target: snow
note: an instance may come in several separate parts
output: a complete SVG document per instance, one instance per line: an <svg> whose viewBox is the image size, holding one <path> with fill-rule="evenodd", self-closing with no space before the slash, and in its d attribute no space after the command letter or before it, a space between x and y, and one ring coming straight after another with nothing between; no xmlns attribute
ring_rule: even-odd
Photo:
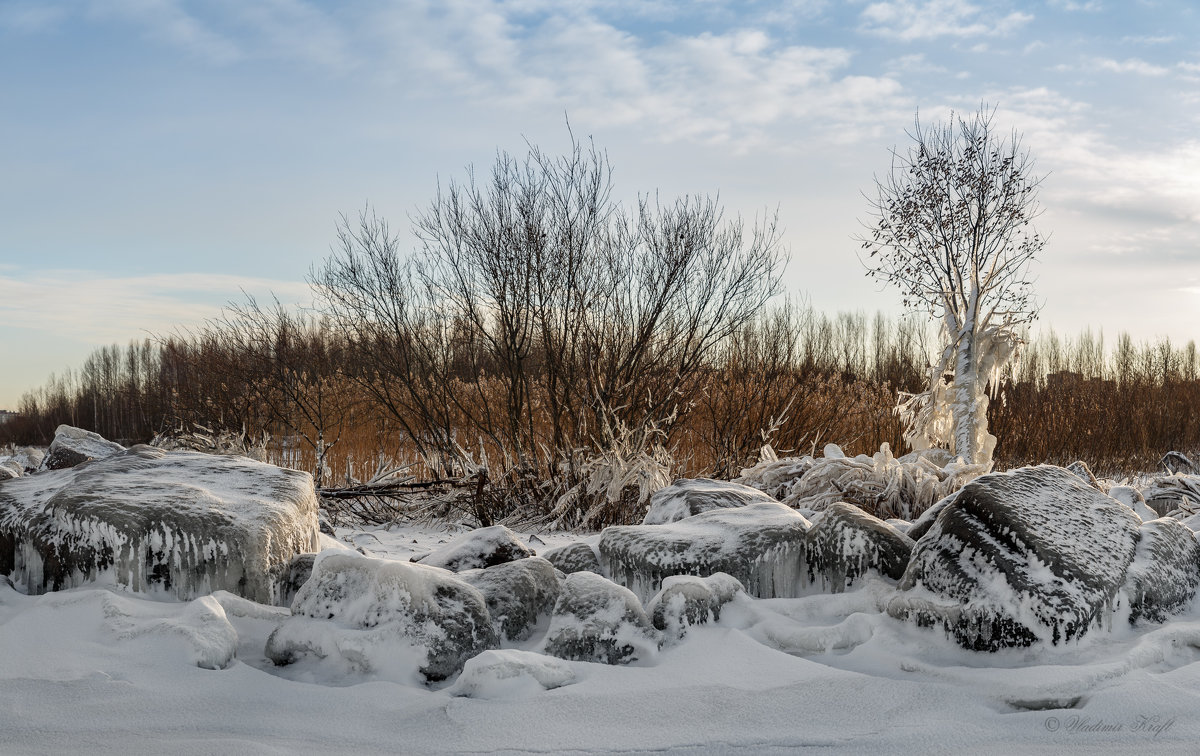
<svg viewBox="0 0 1200 756"><path fill-rule="evenodd" d="M22 588L32 593L92 583L115 585L138 591L166 592L185 600L218 590L230 590L268 604L276 598L276 575L294 554L317 549L317 500L310 475L236 457L219 457L193 452L165 452L137 445L128 451L68 468L9 480L0 489L0 569Z"/></svg>
<svg viewBox="0 0 1200 756"><path fill-rule="evenodd" d="M498 525L473 530L459 535L443 546L426 555L414 557L413 561L429 566L442 568L457 572L469 569L485 568L494 565L534 556L535 552L520 541L517 535L507 527Z"/></svg>
<svg viewBox="0 0 1200 756"><path fill-rule="evenodd" d="M649 509L643 520L643 525L672 523L697 514L716 509L737 507L756 502L773 501L772 497L755 488L732 482L703 479L681 479L657 491L651 496Z"/></svg>

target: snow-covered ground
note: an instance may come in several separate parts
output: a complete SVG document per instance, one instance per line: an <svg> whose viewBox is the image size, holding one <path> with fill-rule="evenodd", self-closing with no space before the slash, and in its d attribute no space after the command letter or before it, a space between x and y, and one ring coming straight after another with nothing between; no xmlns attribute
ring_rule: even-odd
<svg viewBox="0 0 1200 756"><path fill-rule="evenodd" d="M552 690L528 677L504 677L504 664L432 686L355 675L352 671L311 665L275 668L264 654L267 637L289 612L219 592L186 604L87 587L34 597L20 594L0 580L0 752L240 753L633 752L784 752L807 746L842 752L917 753L1162 750L1195 753L1200 735L1200 633L1200 609L1162 624L1093 633L1067 646L982 653L965 651L943 633L889 618L879 607L891 587L870 579L854 593L762 600L740 597L722 611L719 624L692 628L681 643L666 647L655 658L625 667L555 660L542 672ZM448 542L456 533L408 528L338 531L339 538L376 556L406 559ZM540 553L582 537L519 534Z"/></svg>

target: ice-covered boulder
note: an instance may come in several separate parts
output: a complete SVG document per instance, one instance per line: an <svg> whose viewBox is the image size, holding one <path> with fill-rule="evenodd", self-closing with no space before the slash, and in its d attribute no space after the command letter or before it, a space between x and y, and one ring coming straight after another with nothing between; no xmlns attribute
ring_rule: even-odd
<svg viewBox="0 0 1200 756"><path fill-rule="evenodd" d="M1109 496L1131 508L1143 521L1153 520L1163 516L1163 513L1156 512L1148 506L1140 491L1130 486L1113 486L1107 492Z"/></svg>
<svg viewBox="0 0 1200 756"><path fill-rule="evenodd" d="M601 567L595 550L589 543L577 542L548 551L543 554L544 558L565 574L583 571L601 573Z"/></svg>
<svg viewBox="0 0 1200 756"><path fill-rule="evenodd" d="M646 609L654 627L663 633L665 638L672 642L684 638L689 627L719 620L722 607L734 599L737 594L746 592L739 581L726 573L716 573L707 577L684 575L671 576L664 580L662 590L647 604Z"/></svg>
<svg viewBox="0 0 1200 756"><path fill-rule="evenodd" d="M806 555L810 583L830 592L844 592L869 571L894 580L901 579L907 566L914 543L910 538L892 526L850 504L834 503L821 513L807 534Z"/></svg>
<svg viewBox="0 0 1200 756"><path fill-rule="evenodd" d="M456 572L470 569L484 568L537 555L534 551L520 541L516 534L507 527L498 525L473 530L459 535L440 548L427 554L413 557L411 561Z"/></svg>
<svg viewBox="0 0 1200 756"><path fill-rule="evenodd" d="M543 646L545 653L563 659L614 664L649 660L657 654L658 638L638 598L629 590L593 573L580 572L567 575L558 597Z"/></svg>
<svg viewBox="0 0 1200 756"><path fill-rule="evenodd" d="M729 509L717 509L664 525L613 526L602 531L599 546L602 568L613 580L631 589L640 598L649 599L660 589L663 578L673 575L688 574L704 577L719 572L728 573L741 582L752 596L763 598L799 596L804 583L805 536L810 525L808 520L792 509L772 500Z"/></svg>
<svg viewBox="0 0 1200 756"><path fill-rule="evenodd" d="M740 507L751 503L775 500L758 489L732 482L704 479L678 479L669 486L660 489L651 496L649 509L643 520L642 525L662 524L674 522L699 514L717 509Z"/></svg>
<svg viewBox="0 0 1200 756"><path fill-rule="evenodd" d="M9 480L0 487L0 574L9 574L21 589L34 594L98 581L136 591L165 591L185 600L223 589L266 604L277 600L277 578L294 554L317 550L317 498L310 475L244 459L187 452L165 452L142 445L116 455L70 468Z"/></svg>
<svg viewBox="0 0 1200 756"><path fill-rule="evenodd" d="M1099 490L1103 490L1102 486L1086 462L1080 460L1071 463L1065 468L1079 477L1093 487Z"/></svg>
<svg viewBox="0 0 1200 756"><path fill-rule="evenodd" d="M983 476L969 484L944 505L930 528L916 543L898 595L887 606L892 616L945 627L963 647L987 651L1039 642L1056 643L1079 637L1095 624L1111 622L1111 613L1138 539L1139 519L1130 509L1088 485L1076 475L1060 467L1039 466Z"/></svg>
<svg viewBox="0 0 1200 756"><path fill-rule="evenodd" d="M468 570L458 573L459 578L479 590L484 597L495 629L500 638L512 642L524 641L530 637L540 620L550 616L559 595L559 581L556 569L549 561L540 557L530 557L500 564L483 569Z"/></svg>
<svg viewBox="0 0 1200 756"><path fill-rule="evenodd" d="M1177 520L1166 517L1145 522L1139 529L1140 536L1132 563L1128 567L1121 592L1128 603L1131 623L1143 618L1155 622L1160 622L1185 608L1194 599L1200 580L1200 544L1192 530Z"/></svg>
<svg viewBox="0 0 1200 756"><path fill-rule="evenodd" d="M574 683L577 676L570 665L560 659L532 652L512 649L486 651L467 661L459 677L447 691L450 695L491 700L496 699L522 698Z"/></svg>
<svg viewBox="0 0 1200 756"><path fill-rule="evenodd" d="M121 445L105 439L98 434L68 425L59 425L55 432L55 436L44 460L45 468L51 470L70 468L88 461L110 457L125 450Z"/></svg>
<svg viewBox="0 0 1200 756"><path fill-rule="evenodd" d="M317 557L310 576L292 602L292 614L268 638L265 653L275 665L287 665L308 660L334 663L351 674L370 675L398 681L441 680L460 672L466 660L498 644L483 594L448 571L413 563L373 558L347 552L326 551Z"/></svg>
<svg viewBox="0 0 1200 756"><path fill-rule="evenodd" d="M24 474L30 474L37 471L41 468L46 456L46 452L42 449L35 447L20 447L12 454L11 459L21 465Z"/></svg>
<svg viewBox="0 0 1200 756"><path fill-rule="evenodd" d="M21 477L24 473L24 469L23 465L12 457L0 458L0 481Z"/></svg>
<svg viewBox="0 0 1200 756"><path fill-rule="evenodd" d="M277 580L276 597L276 604L280 606L290 606L295 596L311 575L313 565L318 553L301 553L291 558L280 572Z"/></svg>

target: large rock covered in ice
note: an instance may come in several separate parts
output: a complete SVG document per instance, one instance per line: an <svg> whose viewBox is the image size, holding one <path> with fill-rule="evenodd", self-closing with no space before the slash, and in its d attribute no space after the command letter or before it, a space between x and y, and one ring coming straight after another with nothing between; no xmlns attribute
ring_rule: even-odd
<svg viewBox="0 0 1200 756"><path fill-rule="evenodd" d="M804 584L803 572L805 537L810 525L808 520L787 506L771 500L734 508L713 510L665 525L615 526L602 531L599 545L602 567L613 580L629 588L644 601L659 591L663 578L673 575L688 574L704 577L719 572L728 573L741 582L752 596L763 598L798 596Z"/></svg>
<svg viewBox="0 0 1200 756"><path fill-rule="evenodd" d="M898 594L888 605L889 614L928 625L941 624L965 647L983 651L1042 642L1055 643L1079 637L1095 624L1108 621L1138 540L1139 519L1130 509L1087 484L1076 475L1060 467L1038 466L984 476L970 483L943 505L936 519L915 546Z"/></svg>
<svg viewBox="0 0 1200 756"><path fill-rule="evenodd" d="M512 643L529 639L540 620L550 616L558 597L560 587L557 571L549 561L540 557L530 557L481 569L467 570L458 574L459 578L478 589L484 597L495 629L500 637Z"/></svg>
<svg viewBox="0 0 1200 756"><path fill-rule="evenodd" d="M10 457L4 457L0 459L0 481L21 477L24 473L24 468L22 464Z"/></svg>
<svg viewBox="0 0 1200 756"><path fill-rule="evenodd" d="M121 445L105 439L98 434L68 425L59 425L44 461L45 468L52 470L69 468L88 461L110 457L125 450Z"/></svg>
<svg viewBox="0 0 1200 756"><path fill-rule="evenodd" d="M276 665L289 665L306 659L338 662L351 674L375 675L400 681L417 680L419 675L430 681L444 680L461 670L466 660L498 644L483 594L448 571L418 564L373 558L347 552L331 551L318 555L309 577L292 602L292 614L270 635L264 652Z"/></svg>
<svg viewBox="0 0 1200 756"><path fill-rule="evenodd" d="M642 525L662 524L674 522L699 514L717 509L741 507L756 502L770 502L775 500L761 490L733 482L704 479L678 479L672 484L657 491L651 496L649 509L643 520Z"/></svg>
<svg viewBox="0 0 1200 756"><path fill-rule="evenodd" d="M821 585L822 589L837 593L844 591L866 574L872 572L894 580L902 579L915 542L896 528L850 504L836 502L817 515L813 526L807 534L806 555L810 583Z"/></svg>
<svg viewBox="0 0 1200 756"><path fill-rule="evenodd" d="M663 589L647 604L646 609L655 628L663 632L666 639L672 642L683 639L689 627L719 620L722 608L745 590L741 583L726 573L716 573L705 578L688 575L670 576L663 581Z"/></svg>
<svg viewBox="0 0 1200 756"><path fill-rule="evenodd" d="M277 576L295 554L314 551L318 546L317 499L310 475L240 458L215 456L190 452L164 452L145 446L137 446L119 454L66 469L19 478L0 484L0 571L29 594L62 589L90 582L110 583L135 591L165 591L185 600L223 589L265 604L277 600Z"/></svg>
<svg viewBox="0 0 1200 756"><path fill-rule="evenodd" d="M440 548L430 553L412 558L412 562L418 562L427 566L443 568L455 572L471 569L486 568L495 565L535 556L535 552L520 541L515 533L506 527L498 525L473 530L459 535Z"/></svg>
<svg viewBox="0 0 1200 756"><path fill-rule="evenodd" d="M567 574L584 571L600 573L601 569L596 551L590 544L583 542L575 542L559 548L544 552L543 557L557 569Z"/></svg>
<svg viewBox="0 0 1200 756"><path fill-rule="evenodd" d="M579 572L567 576L558 597L544 643L544 653L563 659L614 664L623 664L652 658L658 652L658 638L638 598L629 590L593 573Z"/></svg>
<svg viewBox="0 0 1200 756"><path fill-rule="evenodd" d="M1129 619L1132 624L1142 618L1159 623L1185 608L1194 599L1200 580L1200 544L1191 529L1176 519L1162 518L1145 522L1139 529L1139 539L1133 560L1127 571L1122 591L1129 608Z"/></svg>

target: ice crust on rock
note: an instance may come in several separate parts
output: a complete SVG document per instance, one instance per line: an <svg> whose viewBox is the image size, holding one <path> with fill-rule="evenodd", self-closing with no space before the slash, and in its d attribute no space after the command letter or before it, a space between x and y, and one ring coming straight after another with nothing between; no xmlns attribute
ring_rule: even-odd
<svg viewBox="0 0 1200 756"><path fill-rule="evenodd" d="M96 433L67 425L59 425L44 461L45 469L53 470L69 468L91 460L107 458L124 451L125 447L105 439Z"/></svg>
<svg viewBox="0 0 1200 756"><path fill-rule="evenodd" d="M275 603L280 606L290 606L295 596L303 585L309 579L317 553L302 553L294 556L281 570L277 581L276 598Z"/></svg>
<svg viewBox="0 0 1200 756"><path fill-rule="evenodd" d="M454 538L440 548L430 553L412 558L412 562L418 562L427 566L443 568L455 572L471 569L486 568L495 565L535 556L535 552L520 541L516 533L501 524L469 531Z"/></svg>
<svg viewBox="0 0 1200 756"><path fill-rule="evenodd" d="M1190 514L1200 511L1200 476L1177 473L1166 475L1159 475L1151 478L1139 489L1147 506L1160 516L1167 516L1178 510L1182 510Z"/></svg>
<svg viewBox="0 0 1200 756"><path fill-rule="evenodd" d="M24 468L22 464L12 457L0 458L0 481L21 477L24 473Z"/></svg>
<svg viewBox="0 0 1200 756"><path fill-rule="evenodd" d="M569 664L559 659L541 654L514 649L487 650L467 661L461 674L447 690L450 695L490 700L522 698L575 683L576 677L575 672Z"/></svg>
<svg viewBox="0 0 1200 756"><path fill-rule="evenodd" d="M590 544L582 542L576 542L545 552L542 556L556 568L567 574L584 571L601 573L601 567L596 551Z"/></svg>
<svg viewBox="0 0 1200 756"><path fill-rule="evenodd" d="M613 580L631 589L640 599L647 600L659 591L664 577L686 574L704 577L719 572L728 573L741 582L750 595L761 598L800 596L804 583L805 536L810 526L809 520L790 508L776 501L762 501L735 508L714 510L664 525L613 526L602 531L599 546L602 568Z"/></svg>
<svg viewBox="0 0 1200 756"><path fill-rule="evenodd" d="M1167 518L1160 518L1143 523L1138 531L1140 536L1132 562L1128 568L1121 592L1128 604L1131 623L1144 619L1154 622L1161 622L1182 610L1194 599L1200 580L1200 544L1192 530L1178 520Z"/></svg>
<svg viewBox="0 0 1200 756"><path fill-rule="evenodd" d="M684 638L689 627L719 620L722 608L745 590L738 580L727 574L718 572L707 577L684 575L671 576L663 580L663 589L647 604L646 609L654 627L663 633L666 640L673 643Z"/></svg>
<svg viewBox="0 0 1200 756"><path fill-rule="evenodd" d="M314 551L317 546L317 497L310 475L248 460L185 452L164 452L145 446L136 446L117 455L68 468L15 479L0 486L0 574L8 574L22 590L34 594L96 582L141 592L167 592L185 600L223 589L263 603L275 602L278 574L295 554Z"/></svg>
<svg viewBox="0 0 1200 756"><path fill-rule="evenodd" d="M658 636L637 597L629 590L597 574L586 572L569 574L563 582L543 645L545 653L562 659L610 664L622 664L653 659L659 650Z"/></svg>
<svg viewBox="0 0 1200 756"><path fill-rule="evenodd" d="M658 490L651 496L649 509L641 524L646 525L671 523L699 514L717 509L739 507L755 502L774 501L772 497L758 489L732 482L704 479L678 479L668 486Z"/></svg>
<svg viewBox="0 0 1200 756"><path fill-rule="evenodd" d="M1166 514L1156 512L1148 506L1140 491L1130 486L1113 486L1107 492L1109 496L1131 508L1144 521L1154 520Z"/></svg>
<svg viewBox="0 0 1200 756"><path fill-rule="evenodd" d="M478 589L484 597L496 632L501 639L511 642L528 640L541 620L551 615L560 591L558 574L553 564L541 557L529 557L515 561L499 564L483 569L468 570L458 573L459 578Z"/></svg>
<svg viewBox="0 0 1200 756"><path fill-rule="evenodd" d="M857 507L844 503L835 503L826 508L808 532L806 542L806 560L809 572L808 581L828 592L841 592L851 587L865 575L872 571L896 581L902 578L914 545L914 541L893 526L866 513Z"/></svg>
<svg viewBox="0 0 1200 756"><path fill-rule="evenodd" d="M443 680L459 672L467 659L498 644L483 594L448 571L415 563L373 558L347 552L327 551L317 557L310 577L292 601L292 615L269 636L265 651L267 658L280 667L307 660L332 662L349 674L370 675L400 681Z"/></svg>
<svg viewBox="0 0 1200 756"><path fill-rule="evenodd" d="M917 541L898 593L888 604L889 615L914 620L923 625L942 624L962 646L977 650L993 650L1042 642L1055 644L1079 637L1096 624L1110 623L1115 601L1137 544L1139 520L1130 509L1095 489L1074 474L1060 467L1039 466L981 477L969 484L944 505L929 530Z"/></svg>

